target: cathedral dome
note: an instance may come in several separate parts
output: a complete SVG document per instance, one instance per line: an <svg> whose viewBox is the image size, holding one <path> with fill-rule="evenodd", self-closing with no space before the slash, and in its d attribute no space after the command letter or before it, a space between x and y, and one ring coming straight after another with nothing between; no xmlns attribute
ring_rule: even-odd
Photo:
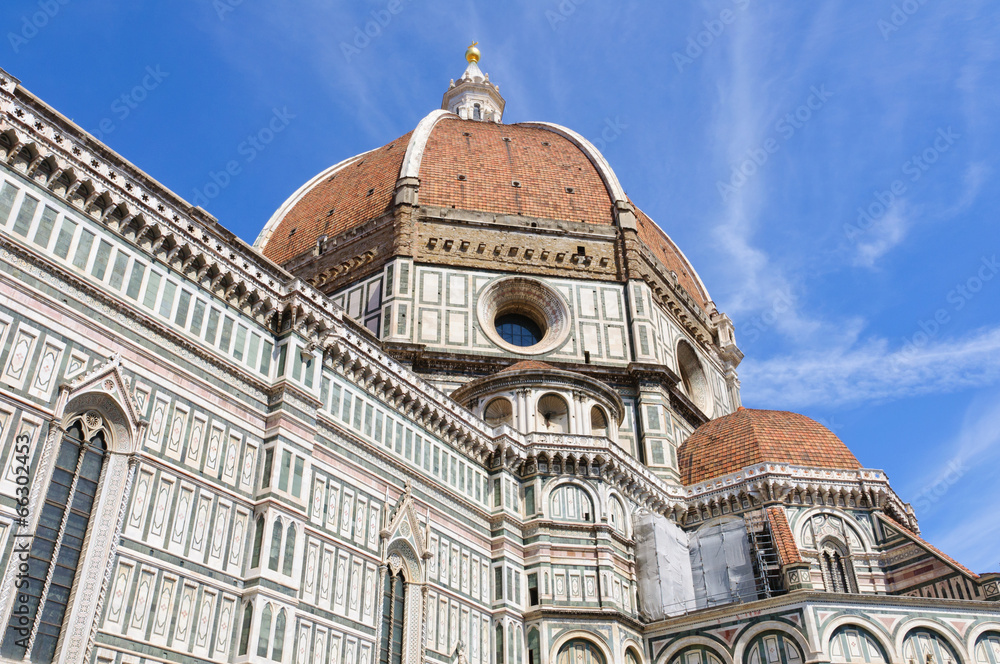
<svg viewBox="0 0 1000 664"><path fill-rule="evenodd" d="M436 110L424 118L413 131L380 148L346 159L316 176L289 198L264 227L254 246L280 265L309 254L319 243L388 216L399 201L400 187L413 186L416 191L415 202L425 208L474 212L488 220L505 218L536 219L579 228L590 226L613 227L623 208L635 217L635 229L645 250L675 276L676 280L703 310L711 299L690 262L660 227L631 203L606 159L589 141L569 129L549 123L501 124L497 122L467 119L446 110Z"/></svg>
<svg viewBox="0 0 1000 664"><path fill-rule="evenodd" d="M682 483L688 486L736 472L748 466L768 462L787 464L825 469L857 470L862 467L854 455L840 439L827 428L810 418L800 414L784 411L749 409L740 407L737 411L703 424L677 450Z"/></svg>

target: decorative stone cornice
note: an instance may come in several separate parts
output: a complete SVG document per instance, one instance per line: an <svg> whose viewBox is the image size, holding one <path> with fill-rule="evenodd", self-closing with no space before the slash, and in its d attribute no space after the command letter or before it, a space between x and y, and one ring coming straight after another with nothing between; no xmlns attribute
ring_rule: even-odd
<svg viewBox="0 0 1000 664"><path fill-rule="evenodd" d="M843 470L820 469L786 464L763 463L743 468L739 471L685 488L685 497L691 507L697 509L711 508L745 496L751 496L762 503L778 502L792 505L795 494L812 496L812 505L847 505L852 499L859 508L862 502L866 503L865 507L884 510L910 527L915 528L915 520L907 506L893 491L884 472L876 469Z"/></svg>
<svg viewBox="0 0 1000 664"><path fill-rule="evenodd" d="M452 398L459 403L466 403L483 395L526 387L565 388L579 390L594 397L604 406L609 409L615 422L621 424L625 414L624 405L618 393L602 382L587 375L549 366L545 368L530 368L507 370L469 382L451 394Z"/></svg>
<svg viewBox="0 0 1000 664"><path fill-rule="evenodd" d="M688 510L682 488L668 485L617 445L602 437L563 434L541 433L520 434L505 426L502 435L495 439L494 465L505 467L518 474L534 473L568 475L603 480L642 507L679 521Z"/></svg>

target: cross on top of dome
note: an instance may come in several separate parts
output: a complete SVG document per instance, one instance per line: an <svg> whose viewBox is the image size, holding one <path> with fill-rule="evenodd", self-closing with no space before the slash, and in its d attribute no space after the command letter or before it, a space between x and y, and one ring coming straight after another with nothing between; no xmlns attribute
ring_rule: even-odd
<svg viewBox="0 0 1000 664"><path fill-rule="evenodd" d="M462 76L456 81L452 80L443 98L442 108L458 115L464 119L501 123L505 102L499 91L498 85L490 82L488 74L484 74L478 65L481 55L477 42L473 42L468 48L465 55L468 64Z"/></svg>

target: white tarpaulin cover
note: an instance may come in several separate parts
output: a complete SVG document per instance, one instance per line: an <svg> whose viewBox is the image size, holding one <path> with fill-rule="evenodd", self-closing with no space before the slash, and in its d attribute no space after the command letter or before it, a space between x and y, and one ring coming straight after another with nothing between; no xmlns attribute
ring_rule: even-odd
<svg viewBox="0 0 1000 664"><path fill-rule="evenodd" d="M711 524L689 534L690 563L694 589L698 608L739 601L752 601L757 598L754 573L750 556L745 523L742 518L731 518Z"/></svg>
<svg viewBox="0 0 1000 664"><path fill-rule="evenodd" d="M699 609L731 602L752 601L757 598L754 574L748 546L745 522L739 518L725 519L689 533L664 517L651 513L644 513L635 518L636 558L640 607L649 620L657 620Z"/></svg>
<svg viewBox="0 0 1000 664"><path fill-rule="evenodd" d="M636 558L640 606L643 613L651 620L659 620L669 616L678 615L697 608L692 581L692 573L688 548L688 535L679 527L664 517L653 513L644 513L635 518L634 531L637 542Z"/></svg>

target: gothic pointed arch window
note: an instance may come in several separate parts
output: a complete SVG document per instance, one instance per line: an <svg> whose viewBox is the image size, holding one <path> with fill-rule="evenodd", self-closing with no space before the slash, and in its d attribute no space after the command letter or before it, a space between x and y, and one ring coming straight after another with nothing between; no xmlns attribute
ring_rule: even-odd
<svg viewBox="0 0 1000 664"><path fill-rule="evenodd" d="M266 604L262 612L259 628L259 633L257 651L257 657L266 657L268 652L268 645L270 637L272 618L272 610L270 604Z"/></svg>
<svg viewBox="0 0 1000 664"><path fill-rule="evenodd" d="M244 611L243 620L240 634L240 638L238 652L239 657L248 654L253 616L253 608L252 604L247 604Z"/></svg>
<svg viewBox="0 0 1000 664"><path fill-rule="evenodd" d="M53 661L66 614L69 600L83 552L84 543L96 497L111 434L103 417L94 410L70 421L55 451L55 463L28 554L26 582L19 591L24 611L11 616L0 649L0 656L19 660L27 657L30 661L45 663ZM29 617L28 634L35 633L28 652L29 641L24 632L24 617Z"/></svg>
<svg viewBox="0 0 1000 664"><path fill-rule="evenodd" d="M291 576L293 571L295 547L296 545L296 529L294 524L289 524L286 536L282 573L287 576Z"/></svg>
<svg viewBox="0 0 1000 664"><path fill-rule="evenodd" d="M272 643L271 659L277 662L281 662L283 657L286 623L286 615L283 609L278 614L275 623L275 628Z"/></svg>
<svg viewBox="0 0 1000 664"><path fill-rule="evenodd" d="M279 568L283 527L280 519L276 519L272 527L272 533L270 547L270 554L268 564L268 568L273 571L277 572Z"/></svg>
<svg viewBox="0 0 1000 664"><path fill-rule="evenodd" d="M265 527L265 520L263 515L257 517L250 565L251 569L259 567Z"/></svg>
<svg viewBox="0 0 1000 664"><path fill-rule="evenodd" d="M401 565L390 565L385 573L383 588L381 638L379 664L402 664L404 648L406 600L406 583Z"/></svg>
<svg viewBox="0 0 1000 664"><path fill-rule="evenodd" d="M825 586L828 592L849 593L857 593L857 587L853 572L853 566L846 549L842 544L832 539L828 539L823 542L820 556L820 560Z"/></svg>

